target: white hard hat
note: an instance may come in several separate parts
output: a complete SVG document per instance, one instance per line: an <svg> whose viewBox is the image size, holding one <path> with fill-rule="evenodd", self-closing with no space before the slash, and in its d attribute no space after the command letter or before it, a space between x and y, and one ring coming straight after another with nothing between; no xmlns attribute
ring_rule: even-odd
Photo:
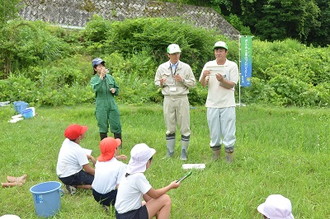
<svg viewBox="0 0 330 219"><path fill-rule="evenodd" d="M167 48L167 52L168 54L181 53L181 49L180 49L179 45L175 44L170 44Z"/></svg>
<svg viewBox="0 0 330 219"><path fill-rule="evenodd" d="M222 41L219 41L215 43L213 49L219 48L223 48L227 50L228 50L228 47L226 43Z"/></svg>

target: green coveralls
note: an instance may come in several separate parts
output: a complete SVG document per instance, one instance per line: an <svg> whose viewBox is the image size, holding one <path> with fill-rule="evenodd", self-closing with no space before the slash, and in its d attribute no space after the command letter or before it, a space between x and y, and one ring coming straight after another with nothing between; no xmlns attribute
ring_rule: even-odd
<svg viewBox="0 0 330 219"><path fill-rule="evenodd" d="M95 93L96 99L96 108L95 115L97 120L100 133L107 133L110 124L110 131L113 133L121 133L121 129L120 116L118 108L114 98L119 92L119 88L116 83L114 79L110 74L106 74L103 80L96 74L91 78L90 83ZM116 90L114 94L111 93L110 88L115 88Z"/></svg>

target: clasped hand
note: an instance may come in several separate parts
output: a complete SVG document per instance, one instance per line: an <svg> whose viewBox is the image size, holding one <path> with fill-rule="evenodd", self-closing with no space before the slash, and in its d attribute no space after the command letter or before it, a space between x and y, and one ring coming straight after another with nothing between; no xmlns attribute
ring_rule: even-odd
<svg viewBox="0 0 330 219"><path fill-rule="evenodd" d="M101 79L103 79L105 76L107 72L107 69L104 67L103 67L98 71L100 72L98 72Z"/></svg>

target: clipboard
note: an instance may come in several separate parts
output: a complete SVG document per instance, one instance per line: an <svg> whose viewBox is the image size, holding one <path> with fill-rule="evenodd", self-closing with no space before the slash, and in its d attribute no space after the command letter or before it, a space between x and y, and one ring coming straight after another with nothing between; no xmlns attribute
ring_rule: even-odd
<svg viewBox="0 0 330 219"><path fill-rule="evenodd" d="M223 65L217 65L215 66L208 66L207 65L206 70L209 70L211 72L209 76L215 76L217 74L225 75L224 70L225 66Z"/></svg>
<svg viewBox="0 0 330 219"><path fill-rule="evenodd" d="M82 148L86 155L91 155L92 154L92 150L90 149Z"/></svg>
<svg viewBox="0 0 330 219"><path fill-rule="evenodd" d="M189 172L185 175L176 181L178 183L182 182L184 180L192 174L192 171Z"/></svg>

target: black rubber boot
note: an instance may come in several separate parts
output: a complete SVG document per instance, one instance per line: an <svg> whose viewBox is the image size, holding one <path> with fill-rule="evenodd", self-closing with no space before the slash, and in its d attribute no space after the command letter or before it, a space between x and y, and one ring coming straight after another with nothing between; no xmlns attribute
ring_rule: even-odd
<svg viewBox="0 0 330 219"><path fill-rule="evenodd" d="M107 137L107 133L100 133L100 138L101 140Z"/></svg>

